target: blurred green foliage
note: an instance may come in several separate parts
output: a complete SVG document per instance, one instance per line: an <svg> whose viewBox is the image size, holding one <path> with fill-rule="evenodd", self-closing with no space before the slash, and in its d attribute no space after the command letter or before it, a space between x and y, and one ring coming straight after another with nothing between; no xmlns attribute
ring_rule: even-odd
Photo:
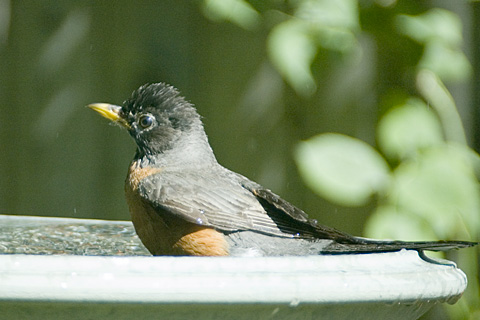
<svg viewBox="0 0 480 320"><path fill-rule="evenodd" d="M391 38L404 36L419 44L422 52L416 61L414 75L409 81L416 90L397 95L396 102L385 106L377 127L376 139L378 150L363 141L342 134L324 133L299 143L295 151L295 158L301 175L308 186L323 198L343 206L364 206L375 198L376 206L366 226L366 234L372 237L417 240L467 239L478 241L480 233L480 186L476 169L480 160L478 154L468 147L464 129L454 101L443 82L454 82L468 79L472 73L472 68L463 51L462 22L458 15L445 9L431 8L416 14L409 14L396 7L393 0L383 13L394 30ZM366 33L362 28L362 2L354 0L331 1L323 0L293 0L279 22L270 27L267 43L268 53L274 67L300 96L312 97L317 89L317 81L312 67L322 50L338 52L344 55L362 55L358 39ZM452 317L462 319L480 315L480 303L478 281L478 248L457 253L469 275L470 286L465 299L451 313ZM416 56L409 46L391 48L397 56Z"/></svg>
<svg viewBox="0 0 480 320"><path fill-rule="evenodd" d="M471 71L471 66L461 48L463 42L462 31L462 23L459 17L455 14L449 11L443 9L433 8L422 14L415 16L398 14L395 20L398 31L423 45L424 49L423 55L418 63L418 68L424 68L432 71L444 81L455 80L461 80L470 75Z"/></svg>
<svg viewBox="0 0 480 320"><path fill-rule="evenodd" d="M388 164L375 149L363 141L343 135L329 133L319 135L300 143L295 153L300 172L308 185L319 194L332 201L343 205L354 206L365 205L374 194L381 193L389 186L390 182Z"/></svg>
<svg viewBox="0 0 480 320"><path fill-rule="evenodd" d="M299 94L303 96L311 96L317 87L311 71L311 66L316 56L319 47L340 52L348 52L354 49L356 42L354 31L358 29L358 11L356 1L346 0L331 1L324 0L320 1L293 1L293 15L284 21L277 24L271 30L267 41L269 55L272 62L277 69L295 90Z"/></svg>

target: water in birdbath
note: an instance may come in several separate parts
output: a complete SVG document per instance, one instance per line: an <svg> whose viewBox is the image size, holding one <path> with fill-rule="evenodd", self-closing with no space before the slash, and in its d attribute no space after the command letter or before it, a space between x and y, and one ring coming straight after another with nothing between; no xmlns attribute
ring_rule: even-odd
<svg viewBox="0 0 480 320"><path fill-rule="evenodd" d="M81 221L83 220L14 216L2 216L0 218L0 254L37 254L92 255L110 256L115 255L150 255L137 236L130 222L116 222L88 220L88 224Z"/></svg>

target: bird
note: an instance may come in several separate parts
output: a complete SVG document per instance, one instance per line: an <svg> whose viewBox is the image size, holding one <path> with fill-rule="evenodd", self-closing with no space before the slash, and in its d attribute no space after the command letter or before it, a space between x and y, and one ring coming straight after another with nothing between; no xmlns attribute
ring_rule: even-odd
<svg viewBox="0 0 480 320"><path fill-rule="evenodd" d="M87 106L128 131L136 144L135 156L129 166L125 186L125 195L135 230L142 242L153 256L288 256L334 254L355 254L399 251L403 249L421 251L425 250L440 251L469 247L477 243L465 241L430 241L414 242L391 240L377 240L355 236L321 224L316 219L310 219L306 213L268 189L242 175L228 169L219 164L210 145L200 116L193 104L186 100L174 86L161 82L142 85L120 106L107 103L94 103Z"/></svg>

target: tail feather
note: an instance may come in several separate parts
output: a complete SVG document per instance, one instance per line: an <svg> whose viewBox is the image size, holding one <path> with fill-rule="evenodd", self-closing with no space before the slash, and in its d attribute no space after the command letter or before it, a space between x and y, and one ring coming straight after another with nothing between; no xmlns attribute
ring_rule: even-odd
<svg viewBox="0 0 480 320"><path fill-rule="evenodd" d="M429 251L447 251L453 249L458 249L470 247L477 245L477 242L459 241L424 241L418 242L396 241L390 241L374 240L362 238L355 238L359 241L355 243L344 243L334 242L322 249L322 253L331 254L360 253L390 252L403 250L404 249L420 251L426 250Z"/></svg>

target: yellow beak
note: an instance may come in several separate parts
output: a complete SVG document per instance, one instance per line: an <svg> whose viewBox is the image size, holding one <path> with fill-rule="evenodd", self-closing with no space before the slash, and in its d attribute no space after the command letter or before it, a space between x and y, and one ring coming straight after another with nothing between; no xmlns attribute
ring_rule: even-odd
<svg viewBox="0 0 480 320"><path fill-rule="evenodd" d="M102 116L130 130L130 126L125 119L120 116L121 107L119 106L114 105L105 103L96 103L86 106L97 112Z"/></svg>

